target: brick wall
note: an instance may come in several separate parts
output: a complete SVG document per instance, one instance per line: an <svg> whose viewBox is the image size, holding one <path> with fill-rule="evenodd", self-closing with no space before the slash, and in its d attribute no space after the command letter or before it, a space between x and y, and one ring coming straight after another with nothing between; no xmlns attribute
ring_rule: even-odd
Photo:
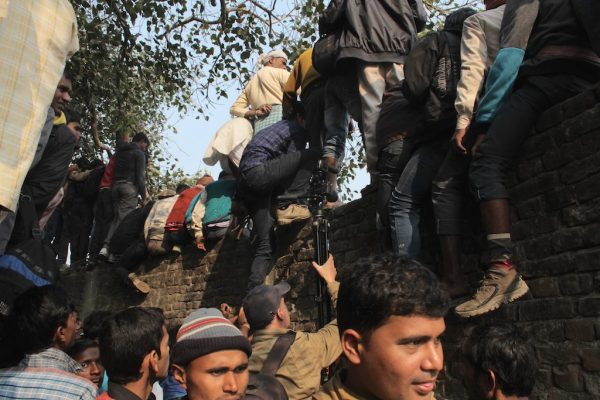
<svg viewBox="0 0 600 400"><path fill-rule="evenodd" d="M466 329L483 320L513 320L533 337L540 361L534 399L600 399L600 86L546 112L525 145L518 164L510 179L513 207L513 234L516 244L518 265L532 291L526 297L487 316L466 321L451 315L447 317L448 333L445 342L446 370L440 392L451 400L464 398L458 376L458 345ZM94 271L68 273L64 278L73 299L84 315L95 309L116 309L138 304L162 307L169 321L178 322L195 308L217 306L223 301L238 306L244 293L251 259L251 244L246 240L237 241L228 238L204 255L190 247L184 251L182 259L149 260L142 268L142 278L152 286L152 292L144 298L124 288L108 266L99 266ZM311 223L279 228L275 267L268 281L288 280L293 288L288 298L294 327L298 329L314 329L317 312L315 306L316 276L310 269L312 254ZM375 229L374 194L342 206L331 213L331 246L339 271L362 256L382 251L384 242ZM477 264L477 238L465 241L465 272L473 286L481 276ZM425 217L424 228L425 262L435 266L439 257L434 236Z"/></svg>

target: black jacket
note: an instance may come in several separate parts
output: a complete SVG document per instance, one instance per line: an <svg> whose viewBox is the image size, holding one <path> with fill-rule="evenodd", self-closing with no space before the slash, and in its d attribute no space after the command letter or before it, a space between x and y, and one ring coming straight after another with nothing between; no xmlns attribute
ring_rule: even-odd
<svg viewBox="0 0 600 400"><path fill-rule="evenodd" d="M42 156L37 165L28 172L22 188L22 193L32 196L37 211L40 216L65 181L68 171L68 167L73 156L76 142L75 136L66 125L62 124L53 127L49 138Z"/></svg>
<svg viewBox="0 0 600 400"><path fill-rule="evenodd" d="M118 147L115 155L116 159L113 177L113 184L119 181L127 181L137 186L138 192L143 199L145 192L146 170L146 159L145 155L141 150L136 143L129 143Z"/></svg>
<svg viewBox="0 0 600 400"><path fill-rule="evenodd" d="M369 62L386 62L403 63L405 55L409 52L416 39L418 31L423 29L427 20L426 12L421 0L332 0L319 21L320 33L325 34L339 31L339 44L340 50L338 61L346 58L357 59Z"/></svg>

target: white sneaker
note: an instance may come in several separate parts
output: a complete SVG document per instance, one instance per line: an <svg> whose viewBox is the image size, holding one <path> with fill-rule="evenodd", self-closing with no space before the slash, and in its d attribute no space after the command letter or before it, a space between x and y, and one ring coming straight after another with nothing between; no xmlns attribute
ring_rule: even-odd
<svg viewBox="0 0 600 400"><path fill-rule="evenodd" d="M103 258L104 259L108 259L109 255L109 251L107 247L102 247L102 248L99 253L99 257Z"/></svg>

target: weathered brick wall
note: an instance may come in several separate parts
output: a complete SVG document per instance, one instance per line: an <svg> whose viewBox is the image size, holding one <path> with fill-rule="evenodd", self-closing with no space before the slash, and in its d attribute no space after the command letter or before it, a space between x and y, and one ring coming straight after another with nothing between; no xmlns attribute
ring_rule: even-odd
<svg viewBox="0 0 600 400"><path fill-rule="evenodd" d="M540 363L534 399L600 399L600 86L547 111L526 143L510 181L513 206L513 235L517 245L517 262L532 291L526 297L487 316L466 321L452 315L447 318L448 332L445 341L446 369L440 392L451 400L464 398L458 375L458 345L466 329L483 320L512 321L528 332L534 340ZM246 240L227 239L205 254L190 248L185 250L182 259L151 260L143 266L142 278L152 286L152 292L145 298L123 288L108 266L100 266L93 271L67 274L64 278L76 304L85 315L95 309L116 309L139 304L162 307L168 319L178 322L196 307L217 306L222 302L238 305L245 291L248 270L251 260L251 244ZM269 279L273 281L288 280L293 288L288 300L295 328L314 329L317 312L315 308L316 276L310 269L312 254L311 223L279 228L275 267ZM359 258L383 250L383 241L375 229L374 195L370 195L331 212L331 246L339 271ZM465 242L465 271L474 286L481 275L477 266L476 239ZM425 222L425 261L435 265L438 258L436 242Z"/></svg>

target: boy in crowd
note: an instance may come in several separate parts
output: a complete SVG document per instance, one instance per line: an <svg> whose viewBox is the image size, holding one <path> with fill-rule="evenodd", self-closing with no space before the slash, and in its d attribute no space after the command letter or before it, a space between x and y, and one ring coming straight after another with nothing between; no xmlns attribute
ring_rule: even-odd
<svg viewBox="0 0 600 400"><path fill-rule="evenodd" d="M341 281L337 312L342 349L347 361L347 367L339 371L313 398L320 400L334 400L373 399L388 400L433 399L438 375L443 367L443 351L440 337L445 331L444 317L449 307L449 300L433 273L416 262L400 259L391 263L388 259L369 258L349 269Z"/></svg>
<svg viewBox="0 0 600 400"><path fill-rule="evenodd" d="M0 370L0 399L24 399L57 400L67 398L75 398L85 400L95 400L97 388L89 381L74 374L81 372L82 366L64 352L71 347L80 333L80 323L77 313L69 302L65 292L52 285L30 288L15 299L13 311L14 333L12 346L20 346L25 355L16 368Z"/></svg>
<svg viewBox="0 0 600 400"><path fill-rule="evenodd" d="M521 333L513 326L508 324L494 325L484 325L476 327L471 333L462 346L463 364L463 384L467 391L469 400L516 400L530 395L534 385L537 365L534 349Z"/></svg>
<svg viewBox="0 0 600 400"><path fill-rule="evenodd" d="M109 318L103 324L99 337L99 345L103 364L109 377L108 391L101 394L98 400L142 400L153 399L152 391L153 383L168 376L169 356L168 335L165 325L164 318L161 311L153 308L133 307L120 312Z"/></svg>
<svg viewBox="0 0 600 400"><path fill-rule="evenodd" d="M172 369L174 378L187 392L187 399L194 400L242 399L249 381L248 360L252 351L249 341L231 322L224 317L219 310L212 308L202 308L191 313L184 321L177 334L177 339L173 352L173 364Z"/></svg>

